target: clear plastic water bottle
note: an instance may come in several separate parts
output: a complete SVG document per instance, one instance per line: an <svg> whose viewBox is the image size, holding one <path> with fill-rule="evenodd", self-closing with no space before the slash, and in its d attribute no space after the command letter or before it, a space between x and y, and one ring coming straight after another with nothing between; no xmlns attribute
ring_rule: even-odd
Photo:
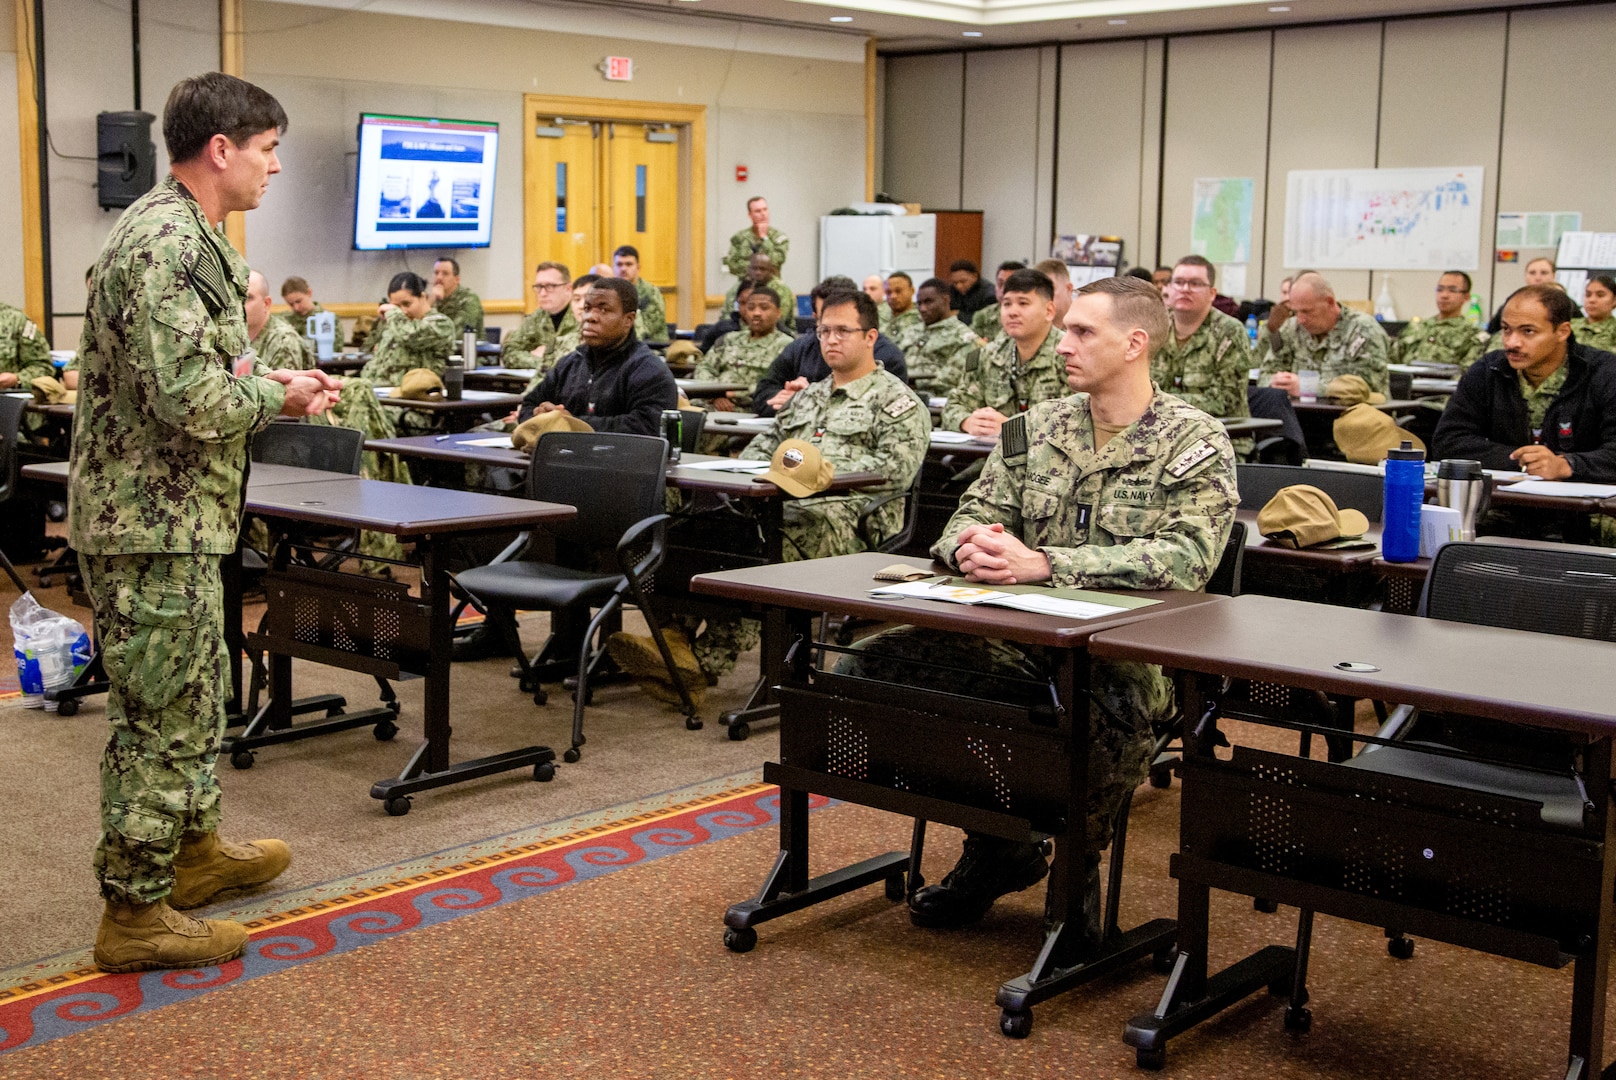
<svg viewBox="0 0 1616 1080"><path fill-rule="evenodd" d="M1258 321L1255 313L1249 313L1245 321L1245 327L1249 342L1253 347L1257 344L1259 333Z"/></svg>
<svg viewBox="0 0 1616 1080"><path fill-rule="evenodd" d="M1480 301L1479 294L1472 292L1466 311L1466 316L1473 326L1481 327L1486 321L1483 308Z"/></svg>
<svg viewBox="0 0 1616 1080"><path fill-rule="evenodd" d="M1421 509L1424 499L1424 452L1414 448L1412 442L1404 440L1399 448L1387 451L1383 486L1382 555L1387 562L1413 562L1419 557Z"/></svg>

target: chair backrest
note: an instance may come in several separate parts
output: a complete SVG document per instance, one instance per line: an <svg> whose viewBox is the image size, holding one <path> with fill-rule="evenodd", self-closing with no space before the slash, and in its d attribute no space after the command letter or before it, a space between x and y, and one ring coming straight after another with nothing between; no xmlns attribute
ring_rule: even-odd
<svg viewBox="0 0 1616 1080"><path fill-rule="evenodd" d="M1420 615L1444 620L1616 642L1616 551L1575 545L1539 543L1523 544L1460 542L1443 546L1434 559L1421 600Z"/></svg>
<svg viewBox="0 0 1616 1080"><path fill-rule="evenodd" d="M1247 391L1248 409L1253 418L1278 419L1282 425L1277 434L1268 438L1281 438L1292 445L1295 458L1298 462L1307 459L1306 438L1288 395L1284 390L1271 387L1249 387Z"/></svg>
<svg viewBox="0 0 1616 1080"><path fill-rule="evenodd" d="M0 396L0 504L10 499L16 490L18 471L18 434L22 418L28 399L18 396Z"/></svg>
<svg viewBox="0 0 1616 1080"><path fill-rule="evenodd" d="M1232 525L1230 535L1219 561L1204 589L1205 593L1226 596L1239 596L1247 531L1245 522L1235 520Z"/></svg>
<svg viewBox="0 0 1616 1080"><path fill-rule="evenodd" d="M698 453L707 415L704 411L697 409L681 410L683 418L681 426L681 451L685 453Z"/></svg>
<svg viewBox="0 0 1616 1080"><path fill-rule="evenodd" d="M251 459L256 462L300 467L338 473L359 474L361 466L364 432L351 428L301 422L274 422L255 435L251 445Z"/></svg>
<svg viewBox="0 0 1616 1080"><path fill-rule="evenodd" d="M502 328L497 326L486 326L484 332L487 343L498 345L500 342L502 334Z"/></svg>
<svg viewBox="0 0 1616 1080"><path fill-rule="evenodd" d="M1383 480L1379 475L1330 469L1316 469L1288 465L1239 463L1236 468L1241 509L1259 510L1283 487L1302 484L1313 486L1327 493L1339 508L1350 508L1362 511L1370 522L1380 522L1383 511Z"/></svg>
<svg viewBox="0 0 1616 1080"><path fill-rule="evenodd" d="M630 526L663 510L668 450L666 441L657 436L587 432L553 432L543 435L534 446L527 475L527 496L532 499L574 506L579 513L572 520L545 526L561 541L590 550L613 549Z"/></svg>
<svg viewBox="0 0 1616 1080"><path fill-rule="evenodd" d="M1390 398L1394 400L1408 400L1412 394L1412 383L1414 376L1412 372L1389 371L1388 376Z"/></svg>

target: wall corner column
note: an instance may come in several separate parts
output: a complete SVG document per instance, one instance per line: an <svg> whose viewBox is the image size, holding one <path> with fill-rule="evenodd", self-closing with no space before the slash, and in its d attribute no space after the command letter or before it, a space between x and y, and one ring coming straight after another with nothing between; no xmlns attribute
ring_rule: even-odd
<svg viewBox="0 0 1616 1080"><path fill-rule="evenodd" d="M242 0L219 0L220 44L219 71L240 78L245 78L244 51L244 33L242 11ZM227 214L224 225L227 238L242 256L246 257L246 235L244 214L240 212Z"/></svg>
<svg viewBox="0 0 1616 1080"><path fill-rule="evenodd" d="M35 65L29 60L34 54L35 29L32 0L14 0L15 37L17 42L18 156L20 171L20 206L25 313L49 338L51 325L46 308L45 267L41 195L40 140Z"/></svg>
<svg viewBox="0 0 1616 1080"><path fill-rule="evenodd" d="M877 53L877 40L873 36L866 39L865 46L864 78L865 163L864 201L873 201L875 194L876 115Z"/></svg>

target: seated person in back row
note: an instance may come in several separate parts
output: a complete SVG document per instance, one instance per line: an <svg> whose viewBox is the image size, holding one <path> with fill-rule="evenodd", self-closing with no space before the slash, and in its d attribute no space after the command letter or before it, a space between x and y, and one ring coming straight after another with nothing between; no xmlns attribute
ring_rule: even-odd
<svg viewBox="0 0 1616 1080"><path fill-rule="evenodd" d="M1285 389L1292 399L1301 396L1298 371L1318 371L1320 389L1342 374L1356 374L1363 378L1372 391L1389 395L1388 361L1389 341L1379 324L1367 315L1340 304L1330 283L1317 273L1309 272L1299 275L1292 285L1287 303L1292 314L1270 338L1270 350L1260 368L1272 387Z"/></svg>
<svg viewBox="0 0 1616 1080"><path fill-rule="evenodd" d="M635 288L639 305L635 331L644 341L661 343L670 340L664 300L661 290L642 276L639 252L634 246L623 245L614 250L612 268L616 277L629 283Z"/></svg>
<svg viewBox="0 0 1616 1080"><path fill-rule="evenodd" d="M1051 278L1036 269L1016 271L1007 280L1000 299L1000 318L1005 336L995 340L978 353L976 363L968 363L958 383L951 390L941 416L941 428L984 438L995 437L1004 421L1037 403L1065 396L1066 380L1055 348L1062 332L1054 322L1055 288Z"/></svg>
<svg viewBox="0 0 1616 1080"><path fill-rule="evenodd" d="M759 380L752 393L752 409L760 416L773 416L798 392L829 376L831 370L822 355L821 343L812 332L800 335L780 353L765 375ZM873 350L876 361L901 380L907 380L907 369L902 351L878 330ZM848 277L836 275L823 280L810 292L816 322L827 294L844 290L857 290L858 286Z"/></svg>
<svg viewBox="0 0 1616 1080"><path fill-rule="evenodd" d="M742 382L752 387L762 378L778 355L792 343L793 337L777 329L781 314L778 296L766 285L742 282L738 303L745 328L725 335L695 366L693 378L698 381ZM712 410L728 412L751 404L751 393L750 389L711 399Z"/></svg>
<svg viewBox="0 0 1616 1080"><path fill-rule="evenodd" d="M559 360L543 379L525 394L516 419L519 423L536 414L561 411L580 419L598 431L659 436L661 413L677 406L678 388L662 357L638 339L634 331L639 296L633 284L620 278L605 278L593 282L584 298L580 326L582 346Z"/></svg>
<svg viewBox="0 0 1616 1080"><path fill-rule="evenodd" d="M282 298L290 310L279 315L279 319L300 336L305 335L307 317L323 313L326 309L313 298L311 288L307 280L299 276L292 276L285 279L280 290ZM340 345L341 331L341 322L339 318L336 326Z"/></svg>
<svg viewBox="0 0 1616 1080"><path fill-rule="evenodd" d="M1466 370L1484 354L1487 334L1472 323L1464 314L1464 307L1471 294L1472 280L1464 271L1447 271L1440 275L1436 288L1436 314L1435 318L1411 320L1392 344L1391 362L1406 364L1426 363L1455 365Z"/></svg>
<svg viewBox="0 0 1616 1080"><path fill-rule="evenodd" d="M247 295L244 302L244 315L251 346L261 362L272 369L307 370L317 366L313 349L300 334L285 321L271 316L272 298L268 290L267 281L260 272L253 270L249 274Z"/></svg>
<svg viewBox="0 0 1616 1080"><path fill-rule="evenodd" d="M1616 356L1577 342L1571 332L1574 305L1564 291L1551 285L1528 285L1516 291L1505 303L1501 317L1503 350L1488 353L1464 374L1437 424L1432 447L1434 457L1474 459L1488 469L1525 472L1543 479L1601 483L1616 482Z"/></svg>
<svg viewBox="0 0 1616 1080"><path fill-rule="evenodd" d="M939 278L929 278L922 283L916 293L915 307L923 324L912 345L904 351L911 383L922 395L946 397L969 364L974 363L977 354L986 344L975 332L954 316L949 304L949 286Z"/></svg>
<svg viewBox="0 0 1616 1080"><path fill-rule="evenodd" d="M573 294L569 270L563 263L547 261L537 264L533 286L538 305L505 340L500 363L507 369L533 370L541 377L567 352L558 347L558 341L577 331L577 321L571 309Z"/></svg>
<svg viewBox="0 0 1616 1080"><path fill-rule="evenodd" d="M449 317L435 310L426 282L419 275L406 271L394 275L389 283L386 302L378 306L377 336L372 358L361 371L361 376L376 386L397 386L407 371L426 367L442 377L448 357L455 349L455 325Z"/></svg>

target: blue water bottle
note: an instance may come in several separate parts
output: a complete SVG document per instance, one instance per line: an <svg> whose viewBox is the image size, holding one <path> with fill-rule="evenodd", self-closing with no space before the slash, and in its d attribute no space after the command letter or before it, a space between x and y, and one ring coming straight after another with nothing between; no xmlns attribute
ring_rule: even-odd
<svg viewBox="0 0 1616 1080"><path fill-rule="evenodd" d="M1258 321L1255 313L1249 313L1246 319L1245 326L1250 344L1255 347L1259 334Z"/></svg>
<svg viewBox="0 0 1616 1080"><path fill-rule="evenodd" d="M1420 545L1421 509L1424 499L1424 452L1414 448L1410 441L1404 440L1399 448L1387 451L1383 489L1383 522L1381 546L1383 558L1389 562L1413 562L1419 557Z"/></svg>

